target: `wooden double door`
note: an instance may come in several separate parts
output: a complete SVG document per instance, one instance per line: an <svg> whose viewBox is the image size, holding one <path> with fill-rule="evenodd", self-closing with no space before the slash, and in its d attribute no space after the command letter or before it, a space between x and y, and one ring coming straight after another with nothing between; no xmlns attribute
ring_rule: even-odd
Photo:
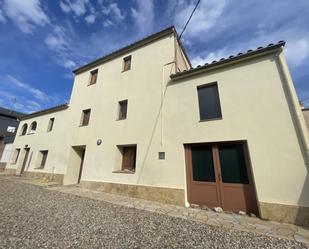
<svg viewBox="0 0 309 249"><path fill-rule="evenodd" d="M227 211L244 211L248 213L253 213L258 215L258 211L254 185L250 167L249 166L249 157L247 147L245 142L227 142L229 143L197 144L185 145L185 150L187 174L187 179L188 199L190 204L204 205L211 208L220 206Z"/></svg>

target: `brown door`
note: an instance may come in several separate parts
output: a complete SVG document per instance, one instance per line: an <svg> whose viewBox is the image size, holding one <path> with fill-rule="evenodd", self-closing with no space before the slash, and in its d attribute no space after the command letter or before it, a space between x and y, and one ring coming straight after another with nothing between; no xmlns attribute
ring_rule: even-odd
<svg viewBox="0 0 309 249"><path fill-rule="evenodd" d="M189 202L193 204L204 205L211 207L221 206L225 211L244 211L248 213L253 213L258 214L257 204L255 194L254 186L249 165L249 160L245 142L236 142L234 143L200 144L188 145L185 146L187 173L188 194Z"/></svg>
<svg viewBox="0 0 309 249"><path fill-rule="evenodd" d="M25 149L25 153L24 160L23 161L21 170L20 175L23 174L25 169L29 154L30 148L25 148L24 151Z"/></svg>

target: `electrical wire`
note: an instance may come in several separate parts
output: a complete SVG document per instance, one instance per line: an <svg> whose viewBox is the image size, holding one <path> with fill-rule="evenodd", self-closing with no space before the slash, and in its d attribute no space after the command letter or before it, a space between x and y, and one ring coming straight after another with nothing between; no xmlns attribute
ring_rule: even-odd
<svg viewBox="0 0 309 249"><path fill-rule="evenodd" d="M180 34L180 35L178 39L179 40L180 40L182 35L186 29L188 24L189 24L190 21L192 17L200 2L200 0L198 0L191 14L184 27L181 33Z"/></svg>

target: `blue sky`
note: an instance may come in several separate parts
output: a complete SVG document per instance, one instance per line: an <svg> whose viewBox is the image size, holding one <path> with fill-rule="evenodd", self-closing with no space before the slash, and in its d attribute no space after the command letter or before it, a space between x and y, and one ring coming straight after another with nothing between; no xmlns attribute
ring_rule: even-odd
<svg viewBox="0 0 309 249"><path fill-rule="evenodd" d="M171 25L175 25L179 33L197 1L183 0L124 0L120 1L102 0L0 0L0 105L27 113L50 107L68 101L73 83L72 69L128 44L147 35ZM304 103L309 107L309 0L303 0L202 0L183 36L183 42L194 66L253 48L282 40L287 40L286 55L298 95L301 100L308 98Z"/></svg>

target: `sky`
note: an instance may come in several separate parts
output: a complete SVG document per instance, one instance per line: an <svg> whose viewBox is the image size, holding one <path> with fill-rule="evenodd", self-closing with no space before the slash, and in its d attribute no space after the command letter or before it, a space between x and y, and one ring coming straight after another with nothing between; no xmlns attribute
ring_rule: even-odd
<svg viewBox="0 0 309 249"><path fill-rule="evenodd" d="M159 31L174 24L179 34L193 9L197 0L50 0L0 0L0 106L27 113L33 112L67 102L70 96L74 78L72 70L91 61L155 32ZM297 92L300 100L304 100L305 107L309 105L309 0L202 0L182 37L182 41L194 67L215 60L282 40L286 41L285 53Z"/></svg>

